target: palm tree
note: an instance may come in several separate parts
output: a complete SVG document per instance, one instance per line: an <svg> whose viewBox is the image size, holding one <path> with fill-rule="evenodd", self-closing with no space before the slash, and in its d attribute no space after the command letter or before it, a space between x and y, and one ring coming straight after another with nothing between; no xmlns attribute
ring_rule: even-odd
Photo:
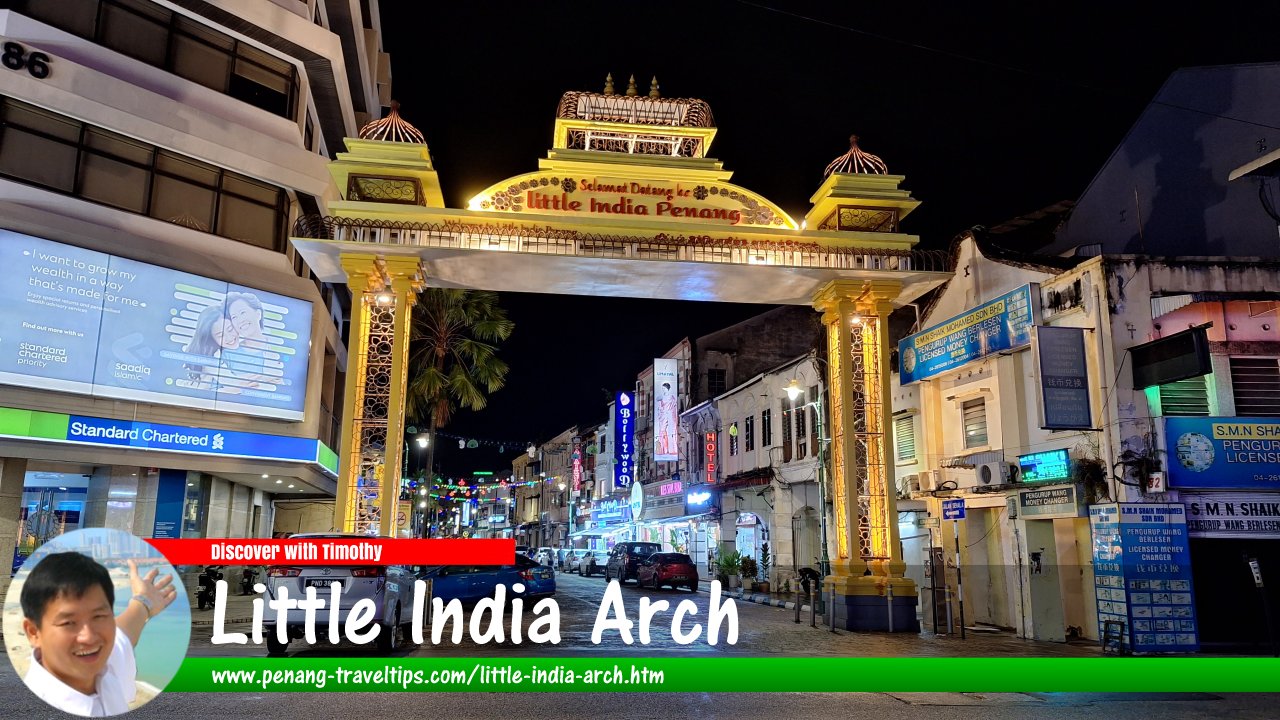
<svg viewBox="0 0 1280 720"><path fill-rule="evenodd" d="M511 335L515 325L498 304L498 294L487 291L431 288L421 293L413 310L410 376L406 401L406 415L419 425L426 424L428 428L426 467L428 478L433 477L433 457L436 446L436 430L449 422L455 410L463 408L478 412L486 406L488 395L502 388L509 368L497 355L497 344Z"/></svg>

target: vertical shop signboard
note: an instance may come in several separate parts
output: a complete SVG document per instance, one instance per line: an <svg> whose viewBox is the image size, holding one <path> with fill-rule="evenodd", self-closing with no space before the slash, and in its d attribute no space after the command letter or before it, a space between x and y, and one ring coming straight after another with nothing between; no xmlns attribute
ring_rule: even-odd
<svg viewBox="0 0 1280 720"><path fill-rule="evenodd" d="M183 509L187 487L187 470L162 469L158 472L154 525L152 537L158 539L175 539L181 537Z"/></svg>
<svg viewBox="0 0 1280 720"><path fill-rule="evenodd" d="M1166 652L1195 652L1199 650L1185 508L1182 504L1143 503L1098 505L1090 507L1095 577L1095 595L1101 632L1108 620L1124 622L1130 648L1137 653Z"/></svg>
<svg viewBox="0 0 1280 720"><path fill-rule="evenodd" d="M614 412L614 455L615 459L614 474L614 489L626 489L632 484L634 477L634 457L635 415L633 403L634 394L626 392L618 392L615 397Z"/></svg>

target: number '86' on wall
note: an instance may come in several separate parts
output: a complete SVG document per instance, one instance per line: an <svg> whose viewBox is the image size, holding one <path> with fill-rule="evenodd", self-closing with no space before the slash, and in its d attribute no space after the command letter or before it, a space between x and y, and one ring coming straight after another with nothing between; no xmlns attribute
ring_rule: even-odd
<svg viewBox="0 0 1280 720"><path fill-rule="evenodd" d="M25 49L21 44L14 42L5 42L2 47L4 52L0 56L0 63L10 70L19 70L26 68L30 75L38 79L44 79L50 76L49 57L43 52L33 52L28 55Z"/></svg>

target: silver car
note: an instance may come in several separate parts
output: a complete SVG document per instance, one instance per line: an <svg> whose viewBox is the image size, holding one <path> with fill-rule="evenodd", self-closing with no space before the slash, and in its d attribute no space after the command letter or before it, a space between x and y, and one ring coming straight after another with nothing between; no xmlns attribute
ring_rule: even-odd
<svg viewBox="0 0 1280 720"><path fill-rule="evenodd" d="M412 620L414 584L419 568L406 566L340 565L323 566L309 565L279 565L267 567L265 583L269 599L277 599L282 588L286 588L290 599L305 599L307 587L315 587L317 599L325 599L326 607L315 612L314 626L317 639L328 636L330 585L340 581L342 589L337 616L341 625L357 602L368 598L374 602L375 612L372 622L381 626L376 642L379 650L385 652L395 651L401 644L401 629L406 637ZM264 611L263 628L269 656L284 656L290 643L278 641L276 631L276 611ZM304 634L306 610L287 610L287 640L303 638ZM303 533L292 535L290 539L371 539L368 535L333 533ZM429 596L425 607L430 607Z"/></svg>
<svg viewBox="0 0 1280 720"><path fill-rule="evenodd" d="M571 549L567 554L564 565L566 572L578 572L580 566L583 559L590 551L586 549Z"/></svg>

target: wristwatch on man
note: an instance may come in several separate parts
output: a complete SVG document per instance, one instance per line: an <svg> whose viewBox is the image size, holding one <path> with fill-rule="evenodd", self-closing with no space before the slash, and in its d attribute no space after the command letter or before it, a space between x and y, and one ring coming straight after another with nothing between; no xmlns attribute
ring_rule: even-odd
<svg viewBox="0 0 1280 720"><path fill-rule="evenodd" d="M131 599L139 602L146 610L149 619L154 615L154 608L152 602L144 596L140 595L134 595Z"/></svg>

